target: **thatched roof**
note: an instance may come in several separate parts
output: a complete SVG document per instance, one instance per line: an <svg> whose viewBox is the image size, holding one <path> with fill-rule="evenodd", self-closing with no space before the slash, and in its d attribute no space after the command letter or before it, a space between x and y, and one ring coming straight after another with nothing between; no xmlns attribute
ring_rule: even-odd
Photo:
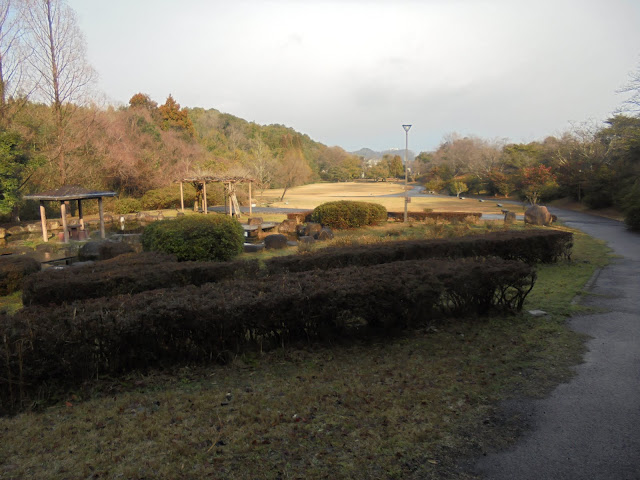
<svg viewBox="0 0 640 480"><path fill-rule="evenodd" d="M255 182L255 179L247 176L228 176L206 175L195 175L191 176L187 176L179 181L186 182L204 182L211 183L215 182L226 183L242 183Z"/></svg>

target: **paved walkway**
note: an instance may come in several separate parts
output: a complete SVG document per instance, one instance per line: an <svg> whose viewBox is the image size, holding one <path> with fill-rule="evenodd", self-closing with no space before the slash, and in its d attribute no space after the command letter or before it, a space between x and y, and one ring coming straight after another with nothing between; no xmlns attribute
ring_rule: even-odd
<svg viewBox="0 0 640 480"><path fill-rule="evenodd" d="M605 240L620 258L602 270L591 289L592 295L583 299L583 304L605 309L604 313L575 317L569 322L573 330L591 335L584 363L575 368L577 375L568 383L558 386L548 398L524 403L523 415L533 428L511 450L486 456L476 464L476 471L483 478L495 480L640 480L640 235L628 232L620 222L574 212L549 209L569 226L577 228L596 238Z"/></svg>

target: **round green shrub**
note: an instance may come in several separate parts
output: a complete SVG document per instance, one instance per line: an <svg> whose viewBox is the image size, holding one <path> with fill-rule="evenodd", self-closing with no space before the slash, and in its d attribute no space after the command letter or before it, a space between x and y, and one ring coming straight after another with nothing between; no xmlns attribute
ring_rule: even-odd
<svg viewBox="0 0 640 480"><path fill-rule="evenodd" d="M137 199L132 197L120 197L115 200L113 206L113 212L116 214L125 214L138 212L143 210L141 202Z"/></svg>
<svg viewBox="0 0 640 480"><path fill-rule="evenodd" d="M387 211L385 207L381 205L373 203L352 201L335 201L325 203L315 208L312 215L312 221L328 226L335 229L357 228L363 226L374 225L387 220Z"/></svg>
<svg viewBox="0 0 640 480"><path fill-rule="evenodd" d="M211 214L207 215L194 215L179 217L174 220L159 220L146 227L142 235L142 245L144 250L162 252L176 255L178 261L226 261L238 255L243 251L244 237L244 231L240 224L233 218L220 214Z"/></svg>
<svg viewBox="0 0 640 480"><path fill-rule="evenodd" d="M144 193L141 199L142 206L146 210L154 210L178 208L181 206L180 189L179 183L173 185L161 188L150 190ZM196 192L195 187L190 183L183 183L184 206L189 208L193 207L194 200Z"/></svg>

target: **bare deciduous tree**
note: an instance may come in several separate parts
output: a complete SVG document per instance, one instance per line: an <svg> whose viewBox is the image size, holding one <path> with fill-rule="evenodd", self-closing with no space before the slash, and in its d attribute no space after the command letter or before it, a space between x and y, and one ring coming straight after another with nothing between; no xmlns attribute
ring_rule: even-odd
<svg viewBox="0 0 640 480"><path fill-rule="evenodd" d="M265 189L269 188L273 179L275 167L275 160L272 153L266 144L259 139L252 140L251 157L249 161L249 167L251 174L256 179L256 185L260 191L260 195L263 196Z"/></svg>
<svg viewBox="0 0 640 480"><path fill-rule="evenodd" d="M22 16L25 43L31 48L28 60L35 87L35 94L51 105L56 127L56 148L49 155L51 161L56 163L61 182L65 182L67 177L66 152L68 119L79 106L87 103L89 90L98 75L87 61L84 37L77 24L75 12L67 5L65 0L23 0Z"/></svg>
<svg viewBox="0 0 640 480"><path fill-rule="evenodd" d="M28 93L28 88L24 81L24 66L28 53L23 44L22 33L19 22L19 13L14 2L10 0L0 0L0 124L6 126L9 122L9 114L10 100L16 100L18 96L26 97Z"/></svg>
<svg viewBox="0 0 640 480"><path fill-rule="evenodd" d="M630 73L628 83L619 89L617 93L623 93L630 94L630 97L623 103L627 106L626 111L631 114L640 115L640 63L635 72Z"/></svg>
<svg viewBox="0 0 640 480"><path fill-rule="evenodd" d="M279 170L279 176L284 185L284 189L280 201L283 201L288 188L302 184L309 180L312 173L311 169L305 160L300 150L296 149L290 149L285 155Z"/></svg>

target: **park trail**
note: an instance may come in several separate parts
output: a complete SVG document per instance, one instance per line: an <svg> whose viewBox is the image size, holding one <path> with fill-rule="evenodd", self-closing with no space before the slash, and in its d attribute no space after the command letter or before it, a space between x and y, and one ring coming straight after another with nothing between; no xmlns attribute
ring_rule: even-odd
<svg viewBox="0 0 640 480"><path fill-rule="evenodd" d="M559 385L546 399L519 402L518 413L523 421L531 427L511 449L482 457L475 464L474 473L487 480L640 480L640 235L627 231L621 222L570 211L551 209L568 226L579 229L596 238L606 241L617 257L598 273L590 287L590 294L581 298L580 304L596 308L598 313L574 317L570 321L571 329L589 335L584 363L575 367L576 375L567 383Z"/></svg>

